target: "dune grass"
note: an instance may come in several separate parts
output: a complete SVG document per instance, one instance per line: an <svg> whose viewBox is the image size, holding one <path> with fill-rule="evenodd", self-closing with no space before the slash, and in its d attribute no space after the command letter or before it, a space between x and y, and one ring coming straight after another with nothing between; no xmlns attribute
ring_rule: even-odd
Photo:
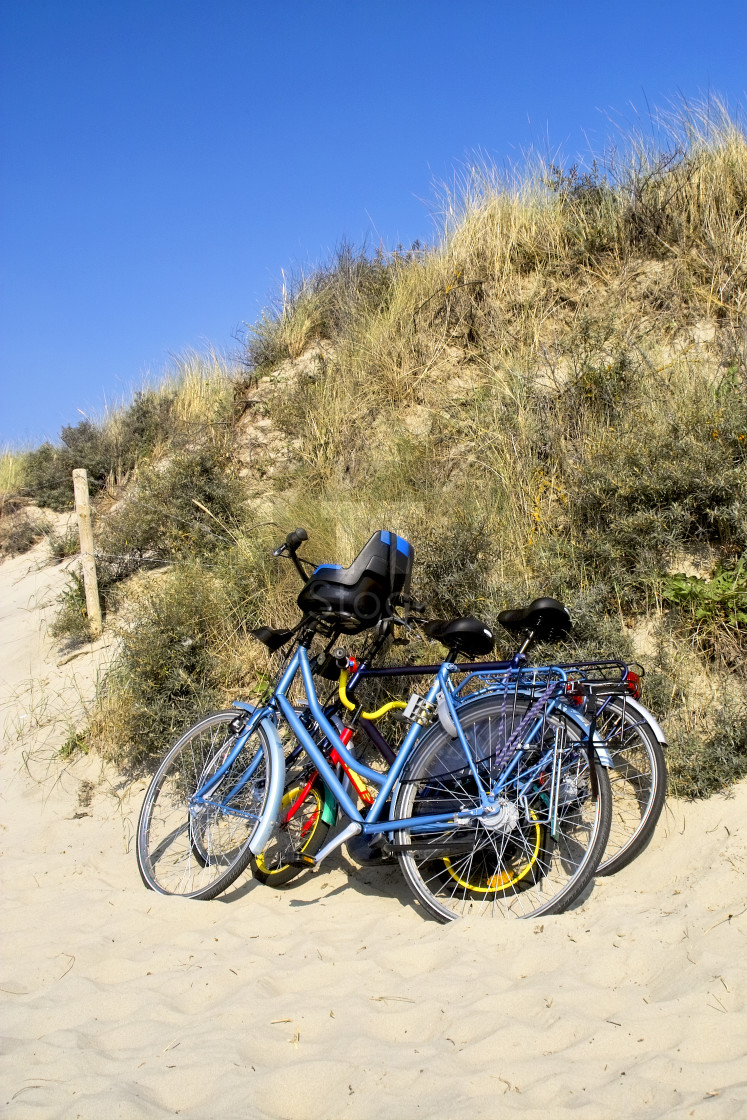
<svg viewBox="0 0 747 1120"><path fill-rule="evenodd" d="M19 470L21 453L8 446L0 448L0 501L8 495L14 493L18 486Z"/></svg>

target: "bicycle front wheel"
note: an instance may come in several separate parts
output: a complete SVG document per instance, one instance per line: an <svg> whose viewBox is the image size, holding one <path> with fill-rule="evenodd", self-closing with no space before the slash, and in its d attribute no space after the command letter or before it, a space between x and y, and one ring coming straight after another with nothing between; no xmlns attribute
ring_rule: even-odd
<svg viewBox="0 0 747 1120"><path fill-rule="evenodd" d="M597 731L611 755L612 767L609 774L612 792L612 819L609 839L597 872L600 876L613 874L632 862L647 845L653 834L665 801L667 781L666 762L662 746L641 712L624 697L614 697L606 704L600 715Z"/></svg>
<svg viewBox="0 0 747 1120"><path fill-rule="evenodd" d="M265 807L270 775L270 753L266 735L260 725L251 735L214 788L209 781L228 760L245 723L245 717L233 710L214 713L200 720L181 737L166 756L148 787L139 817L136 842L138 866L145 885L159 893L206 900L214 898L234 882L250 861L249 845Z"/></svg>
<svg viewBox="0 0 747 1120"><path fill-rule="evenodd" d="M403 874L418 901L434 916L443 922L462 917L518 918L561 912L579 897L592 878L605 847L610 825L611 799L609 782L603 767L596 761L591 771L583 728L559 712L545 718L537 743L531 746L523 772L529 780L531 760L559 738L562 744L562 769L557 792L557 811L549 814L549 774L536 774L529 784L520 777L500 794L496 811L489 816L454 822L436 831L434 826L402 829L393 836ZM473 809L481 804L477 787L458 740L450 739L438 723L426 734L405 771L396 796L393 817L403 819ZM522 712L508 718L500 697L488 697L459 708L460 722L485 788L490 788L502 769L495 761Z"/></svg>

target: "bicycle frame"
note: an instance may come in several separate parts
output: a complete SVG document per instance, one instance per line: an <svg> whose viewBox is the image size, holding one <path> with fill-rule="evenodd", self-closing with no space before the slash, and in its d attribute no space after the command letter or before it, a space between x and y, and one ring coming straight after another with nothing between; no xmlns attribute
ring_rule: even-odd
<svg viewBox="0 0 747 1120"><path fill-rule="evenodd" d="M464 667L446 662L439 666L424 701L435 708L437 698L442 694L460 746L478 794L479 803L473 808L405 818L384 817L385 809L416 743L426 727L413 722L390 769L385 775L366 766L351 754L318 699L306 648L301 644L290 660L268 704L259 710L239 701L236 706L250 713L250 719L232 747L222 765L193 796L192 803L209 805L209 796L237 757L247 739L260 723L274 726L279 714L283 717L350 823L319 852L313 863L321 862L325 855L353 835L391 834L404 827L419 834L442 829L444 825L466 824L496 811L496 799L509 784L515 784L518 798L528 810L528 792L540 773L552 769L552 779L549 787L548 822L554 832L561 772L557 729L554 741L517 781L522 746L532 742L547 715L560 705L560 694L566 675L556 670L532 670L536 677L554 672L556 676L536 705L538 712L529 711L514 735L521 734L521 741L512 745L513 755L489 789L482 779L477 762L461 727L450 674L464 672ZM347 765L378 787L377 795L364 817L320 747L315 742L287 695L291 685L300 671L310 712L332 748ZM231 814L231 798L249 781L258 764L256 758L222 802L223 811ZM505 679L520 674L510 663L495 663ZM276 807L268 805L262 823L272 814L271 829L279 812L279 800ZM279 764L284 774L284 757Z"/></svg>
<svg viewBox="0 0 747 1120"><path fill-rule="evenodd" d="M269 706L276 705L349 820L360 827L356 831L371 834L382 832L382 813L414 746L425 728L416 723L411 726L392 766L385 775L364 765L351 754L334 726L323 710L317 697L306 650L300 646L291 660ZM331 745L350 768L379 787L375 800L364 818L320 748L316 744L287 697L287 690L300 669L309 709ZM490 803L490 796L483 784L460 727L458 731L467 764L476 782L480 797L481 813ZM453 818L454 814L436 814L431 816L387 821L387 831L396 827L413 827L444 823ZM443 692L449 702L448 672L451 667L446 662L439 670L425 697L426 702L433 704L439 692ZM473 810L460 815L474 815Z"/></svg>

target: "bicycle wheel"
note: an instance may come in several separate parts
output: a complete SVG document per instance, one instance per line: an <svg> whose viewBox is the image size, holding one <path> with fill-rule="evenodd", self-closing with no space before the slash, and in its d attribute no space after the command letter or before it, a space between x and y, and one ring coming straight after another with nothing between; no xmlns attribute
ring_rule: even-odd
<svg viewBox="0 0 747 1120"><path fill-rule="evenodd" d="M288 883L302 872L304 866L294 866L292 861L302 855L313 856L321 848L331 827L324 818L325 788L320 779L316 778L309 785L309 780L297 779L286 786L281 804L280 823L260 855L251 858L254 877L262 883L277 886Z"/></svg>
<svg viewBox="0 0 747 1120"><path fill-rule="evenodd" d="M598 731L612 757L612 767L609 773L612 792L612 819L609 839L597 872L600 876L613 874L632 862L647 845L653 834L665 801L667 782L666 762L662 746L642 714L623 697L611 699L600 715Z"/></svg>
<svg viewBox="0 0 747 1120"><path fill-rule="evenodd" d="M260 725L252 734L217 785L204 796L195 796L226 761L246 720L234 710L214 713L200 720L181 737L162 762L145 795L138 822L136 846L139 871L146 886L160 893L207 900L216 897L239 876L250 861L249 845L265 806L270 774L270 757L266 735Z"/></svg>
<svg viewBox="0 0 747 1120"><path fill-rule="evenodd" d="M536 744L529 749L517 775L521 780L508 786L499 798L495 812L488 817L450 824L438 832L403 829L394 834L394 845L405 878L418 901L441 922L465 915L510 918L556 913L568 907L586 888L603 853L610 826L611 789L604 768L596 762L592 776L582 727L559 712L546 718ZM395 798L394 817L402 819L474 808L480 803L477 788L458 740L450 739L438 723L427 733L406 768ZM489 787L503 768L495 762L501 748L524 713L520 705L508 717L500 696L469 702L459 709L460 722L483 781ZM563 765L558 792L558 807L554 835L548 814L549 774L532 774L538 755L555 741L561 736ZM519 798L518 791L528 781L525 798Z"/></svg>

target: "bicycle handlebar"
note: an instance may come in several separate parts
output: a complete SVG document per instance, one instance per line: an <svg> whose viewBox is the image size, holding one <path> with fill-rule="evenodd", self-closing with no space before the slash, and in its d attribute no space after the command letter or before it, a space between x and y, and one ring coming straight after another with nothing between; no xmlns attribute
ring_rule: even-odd
<svg viewBox="0 0 747 1120"><path fill-rule="evenodd" d="M274 550L273 555L276 557L287 555L292 561L303 581L306 582L308 575L304 570L301 562L295 553L304 541L308 540L308 532L303 528L298 528L288 534L284 543ZM303 561L312 567L314 565L309 561Z"/></svg>
<svg viewBox="0 0 747 1120"><path fill-rule="evenodd" d="M297 529L289 533L286 538L285 545L289 552L294 553L304 541L308 540L308 532L303 528L297 528Z"/></svg>
<svg viewBox="0 0 747 1120"><path fill-rule="evenodd" d="M297 550L304 541L308 540L308 532L303 528L297 528L286 536L285 542L275 549L273 555L280 556L287 553L293 558Z"/></svg>

